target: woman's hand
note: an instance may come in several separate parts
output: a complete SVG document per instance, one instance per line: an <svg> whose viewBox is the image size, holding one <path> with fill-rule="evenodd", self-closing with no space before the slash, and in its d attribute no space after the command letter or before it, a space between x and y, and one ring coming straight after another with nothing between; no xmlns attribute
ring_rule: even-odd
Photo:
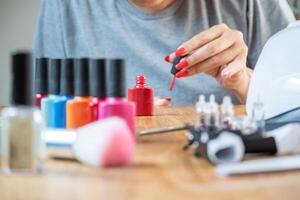
<svg viewBox="0 0 300 200"><path fill-rule="evenodd" d="M181 71L176 74L177 78L187 77L202 73L206 73L214 77L225 87L237 93L241 99L242 102L245 103L247 96L249 84L252 76L252 70L246 67L248 49L243 39L243 35L240 31L233 30L224 24L220 24L200 33L181 45L175 52L165 57L165 60L169 62L173 62L174 58L180 56L187 56L175 67Z"/></svg>

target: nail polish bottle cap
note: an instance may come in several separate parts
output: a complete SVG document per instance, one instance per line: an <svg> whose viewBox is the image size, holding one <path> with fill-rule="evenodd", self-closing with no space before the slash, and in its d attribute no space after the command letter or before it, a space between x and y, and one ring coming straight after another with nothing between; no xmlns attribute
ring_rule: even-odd
<svg viewBox="0 0 300 200"><path fill-rule="evenodd" d="M89 59L87 58L78 58L80 59L75 59L74 63L75 75L75 96L86 97L90 96L89 87Z"/></svg>
<svg viewBox="0 0 300 200"><path fill-rule="evenodd" d="M14 52L12 55L12 92L11 101L12 105L30 106L33 105L33 89L32 70L33 72L32 65L32 57L31 53L24 51L20 52Z"/></svg>
<svg viewBox="0 0 300 200"><path fill-rule="evenodd" d="M90 60L89 69L89 73L90 81L89 83L91 96L98 98L105 98L107 97L106 90L106 60L104 59L92 59Z"/></svg>
<svg viewBox="0 0 300 200"><path fill-rule="evenodd" d="M61 63L61 71L60 88L60 95L65 96L73 96L74 94L74 59L69 58L67 59L63 59Z"/></svg>
<svg viewBox="0 0 300 200"><path fill-rule="evenodd" d="M124 60L122 59L110 59L112 60L108 60L108 64L107 65L109 70L108 77L108 97L121 97L121 98L126 96L126 86L125 75Z"/></svg>
<svg viewBox="0 0 300 200"><path fill-rule="evenodd" d="M49 59L47 58L36 58L35 63L35 93L38 94L48 94L48 71Z"/></svg>
<svg viewBox="0 0 300 200"><path fill-rule="evenodd" d="M60 85L60 77L61 63L61 59L50 59L49 74L49 94L55 95L59 95Z"/></svg>
<svg viewBox="0 0 300 200"><path fill-rule="evenodd" d="M137 75L136 78L136 86L146 86L147 80L147 78L143 75Z"/></svg>
<svg viewBox="0 0 300 200"><path fill-rule="evenodd" d="M175 75L180 71L176 69L177 64L185 57L176 57L174 60L171 70L171 72L174 76Z"/></svg>

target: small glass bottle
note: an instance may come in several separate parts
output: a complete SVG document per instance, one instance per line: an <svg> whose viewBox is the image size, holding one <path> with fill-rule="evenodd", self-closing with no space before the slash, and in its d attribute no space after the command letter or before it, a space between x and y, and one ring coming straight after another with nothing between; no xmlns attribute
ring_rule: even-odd
<svg viewBox="0 0 300 200"><path fill-rule="evenodd" d="M75 90L74 93L75 96L74 99L68 101L66 107L66 127L69 129L75 129L86 125L93 122L93 115L94 115L93 111L94 105L93 107L92 97L90 97L89 84L89 58L79 58L74 60L74 87Z"/></svg>
<svg viewBox="0 0 300 200"><path fill-rule="evenodd" d="M136 115L139 116L152 116L154 112L154 92L153 88L147 86L147 80L145 76L143 75L140 75L136 76L136 84L133 88L129 88L128 91L128 100L136 103Z"/></svg>
<svg viewBox="0 0 300 200"><path fill-rule="evenodd" d="M46 126L49 128L55 128L53 125L53 106L54 102L60 98L60 74L62 59L50 59L49 64L48 72L49 78L49 84L48 82L49 90L49 94L47 98L43 98L41 102L41 110L45 119Z"/></svg>
<svg viewBox="0 0 300 200"><path fill-rule="evenodd" d="M256 130L259 132L263 133L265 130L265 113L263 101L262 103L259 98L258 98L256 102L254 102L252 112L252 120L253 122L256 126Z"/></svg>
<svg viewBox="0 0 300 200"><path fill-rule="evenodd" d="M107 80L109 80L108 84L107 93L107 100L99 104L99 120L105 119L111 117L119 117L125 120L132 133L135 138L136 134L136 124L135 120L136 112L136 106L135 102L128 101L125 97L126 95L126 91L125 86L126 88L125 73L125 67L124 60L120 59L110 59L107 66L109 70L107 74L108 76Z"/></svg>
<svg viewBox="0 0 300 200"><path fill-rule="evenodd" d="M51 128L61 129L62 128L66 128L66 106L68 101L73 99L74 93L74 60L72 59L64 59L61 61L60 84L60 96L53 101L52 108L51 107L52 111L51 110L52 115L51 124Z"/></svg>
<svg viewBox="0 0 300 200"><path fill-rule="evenodd" d="M48 71L49 59L47 58L36 58L35 61L35 106L39 108L41 107L41 103L42 99L48 97Z"/></svg>
<svg viewBox="0 0 300 200"><path fill-rule="evenodd" d="M45 145L43 141L44 120L42 115L38 108L33 105L32 76L32 71L31 54L26 52L18 52L12 55L12 81L12 105L4 109L2 113L2 124L0 138L1 168L5 174L22 173L38 173L43 171L43 161L45 157Z"/></svg>
<svg viewBox="0 0 300 200"><path fill-rule="evenodd" d="M106 60L104 59L98 58L96 59L90 59L89 64L89 83L90 95L92 96L93 116L93 121L97 121L99 119L99 115L100 109L99 111L99 106L101 103L106 101L107 95L107 86L106 73L107 69L106 64Z"/></svg>

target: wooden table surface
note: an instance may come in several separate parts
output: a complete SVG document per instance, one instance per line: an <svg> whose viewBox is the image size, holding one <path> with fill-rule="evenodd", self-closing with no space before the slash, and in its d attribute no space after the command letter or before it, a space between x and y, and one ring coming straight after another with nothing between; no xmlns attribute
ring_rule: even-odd
<svg viewBox="0 0 300 200"><path fill-rule="evenodd" d="M20 199L24 200L49 199L81 200L86 199L90 200L95 199L129 199L131 200L138 199L226 199L230 200L235 199L300 199L300 171L272 174L264 174L248 176L242 176L226 178L217 177L214 173L214 167L203 159L194 158L192 150L186 152L182 151L182 147L186 142L184 132L178 132L161 135L138 138L137 142L135 162L132 166L120 168L98 169L82 165L74 161L64 161L51 159L49 158L46 163L46 174L35 176L16 176L8 177L0 174L0 200ZM193 108L161 108L156 111L156 116L152 117L139 117L137 121L138 130L142 130L148 128L176 125L184 123L192 123L196 121L196 115ZM244 112L244 107L235 108L240 115Z"/></svg>

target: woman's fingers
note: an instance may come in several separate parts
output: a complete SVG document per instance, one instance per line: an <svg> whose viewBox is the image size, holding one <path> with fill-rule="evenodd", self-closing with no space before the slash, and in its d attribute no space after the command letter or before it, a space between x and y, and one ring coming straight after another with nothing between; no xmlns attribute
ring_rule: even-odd
<svg viewBox="0 0 300 200"><path fill-rule="evenodd" d="M192 76L196 74L202 73L206 73L214 70L216 71L215 73L216 75L219 70L219 68L231 62L239 55L241 51L241 46L238 44L236 44L218 54L203 61L192 66L187 67L183 69L178 73L177 77L180 78L188 76ZM182 72L183 70L183 73L179 73Z"/></svg>
<svg viewBox="0 0 300 200"><path fill-rule="evenodd" d="M229 64L222 68L220 68L220 71L217 77L216 77L218 81L219 81L221 85L234 91L238 93L240 97L245 97L245 92L247 89L251 75L248 74L252 72L252 70L246 67L246 62L247 50L246 50L238 56L231 62ZM243 88L245 89L240 89Z"/></svg>
<svg viewBox="0 0 300 200"><path fill-rule="evenodd" d="M199 48L210 42L215 40L223 35L223 33L229 30L228 26L224 24L220 24L215 26L214 26L207 30L200 33L193 37L189 40L183 43L176 51L165 57L165 60L172 63L174 61L175 57L188 55L189 54Z"/></svg>
<svg viewBox="0 0 300 200"><path fill-rule="evenodd" d="M226 76L224 77L230 78L234 76L241 71L242 71L242 69L246 67L246 63L248 52L248 48L244 48L242 52L230 63L228 64L226 68L222 69L220 76Z"/></svg>
<svg viewBox="0 0 300 200"><path fill-rule="evenodd" d="M229 31L225 33L221 36L221 37L195 50L195 52L183 59L182 60L176 67L179 70L183 69L183 68L192 66L196 64L214 56L224 51L232 46L237 41L236 38L240 36L238 32L233 31Z"/></svg>

